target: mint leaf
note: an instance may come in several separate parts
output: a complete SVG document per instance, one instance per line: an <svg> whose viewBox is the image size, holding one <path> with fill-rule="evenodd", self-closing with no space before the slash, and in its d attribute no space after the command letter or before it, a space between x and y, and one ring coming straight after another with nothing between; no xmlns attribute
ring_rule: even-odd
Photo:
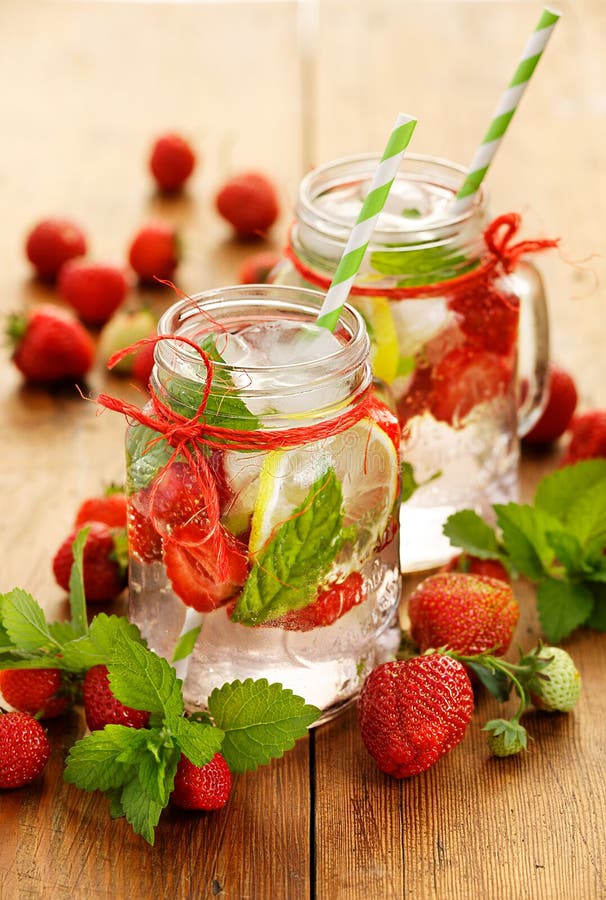
<svg viewBox="0 0 606 900"><path fill-rule="evenodd" d="M568 573L574 573L580 570L583 564L583 550L578 540L574 535L563 532L546 532L546 539L554 554L556 559L566 569Z"/></svg>
<svg viewBox="0 0 606 900"><path fill-rule="evenodd" d="M474 511L470 509L465 509L450 515L447 519L442 529L445 536L449 538L451 544L462 549L471 555L484 559L502 557L498 540L495 531Z"/></svg>
<svg viewBox="0 0 606 900"><path fill-rule="evenodd" d="M111 660L117 636L122 634L132 641L143 644L138 628L123 617L99 613L92 619L88 634L65 644L63 648L63 660L66 667L76 671L90 668L95 665L103 664L107 665Z"/></svg>
<svg viewBox="0 0 606 900"><path fill-rule="evenodd" d="M559 469L543 478L537 488L534 500L535 505L559 519L563 524L567 524L570 515L569 511L573 509L578 498L592 490L597 483L606 479L606 460L600 459L581 461L576 464Z"/></svg>
<svg viewBox="0 0 606 900"><path fill-rule="evenodd" d="M137 754L142 746L142 740L146 740L145 730L131 728L121 725L106 725L104 729L96 731L76 742L69 751L64 772L64 780L86 791L100 790L105 791L120 787L129 781L133 776L134 770L131 764L118 761L122 754L126 760L129 749L134 749Z"/></svg>
<svg viewBox="0 0 606 900"><path fill-rule="evenodd" d="M0 607L2 611L2 620L3 626L12 643L22 650L31 651L39 650L60 649L60 646L49 630L43 610L30 594L17 587L8 593L0 596Z"/></svg>
<svg viewBox="0 0 606 900"><path fill-rule="evenodd" d="M553 564L554 555L546 537L547 532L557 532L561 530L560 524L553 516L541 509L513 503L505 505L493 505L497 516L497 523L501 530L503 543L516 570L534 581L540 580Z"/></svg>
<svg viewBox="0 0 606 900"><path fill-rule="evenodd" d="M77 635L85 635L88 629L84 586L83 565L83 551L90 530L88 526L78 531L72 545L73 556L74 560L70 574L69 583L69 597L71 616L71 624Z"/></svg>
<svg viewBox="0 0 606 900"><path fill-rule="evenodd" d="M126 449L127 465L127 491L134 492L145 489L154 479L158 473L169 461L174 451L166 441L159 433L148 427L141 424L135 424L130 427L127 433Z"/></svg>
<svg viewBox="0 0 606 900"><path fill-rule="evenodd" d="M401 486L400 499L402 503L406 502L420 488L435 480L441 476L441 471L437 471L424 481L420 483L416 481L412 464L405 462L401 462Z"/></svg>
<svg viewBox="0 0 606 900"><path fill-rule="evenodd" d="M168 717L165 722L165 726L170 732L182 753L196 766L203 766L213 758L216 753L220 752L224 734L220 728L190 720L182 717Z"/></svg>
<svg viewBox="0 0 606 900"><path fill-rule="evenodd" d="M111 661L108 665L108 673L111 690L120 702L135 709L144 710L163 717L170 715L177 716L182 714L184 708L180 684L174 670L167 661L133 640L122 631L116 634Z"/></svg>
<svg viewBox="0 0 606 900"><path fill-rule="evenodd" d="M315 598L318 584L337 554L344 540L343 532L342 489L333 469L329 469L312 486L306 499L277 530L272 540L257 553L251 570L232 615L232 620L247 625L257 625L276 618L289 611L307 606Z"/></svg>
<svg viewBox="0 0 606 900"><path fill-rule="evenodd" d="M149 796L146 791L144 786L136 776L124 787L120 797L120 807L134 832L142 836L153 847L155 837L154 830L158 822L164 806Z"/></svg>
<svg viewBox="0 0 606 900"><path fill-rule="evenodd" d="M77 639L79 635L75 630L71 623L66 621L49 622L49 631L53 638L60 644L64 644L70 641Z"/></svg>
<svg viewBox="0 0 606 900"><path fill-rule="evenodd" d="M388 275L407 275L406 279L397 283L406 286L415 286L434 283L461 275L477 266L477 262L466 262L466 257L459 251L441 245L431 246L415 249L404 249L401 245L397 245L400 249L395 248L387 251L377 251L370 254L370 262L375 271Z"/></svg>
<svg viewBox="0 0 606 900"><path fill-rule="evenodd" d="M174 780L180 755L176 748L164 745L155 750L150 743L140 757L137 768L137 779L148 797L163 808L167 805L174 785Z"/></svg>
<svg viewBox="0 0 606 900"><path fill-rule="evenodd" d="M193 628L181 635L175 647L172 658L173 663L189 656L193 650L196 641L202 629L202 624Z"/></svg>
<svg viewBox="0 0 606 900"><path fill-rule="evenodd" d="M282 755L294 746L295 740L305 735L309 726L321 716L321 711L279 684L269 684L266 679L255 680L249 679L243 682L235 681L214 690L208 699L208 707L216 725L225 732L221 751L232 771L238 773L255 769Z"/></svg>
<svg viewBox="0 0 606 900"><path fill-rule="evenodd" d="M541 626L546 638L550 643L557 644L575 629L586 621L593 609L594 599L591 591L581 583L547 578L540 582L537 589L537 607Z"/></svg>

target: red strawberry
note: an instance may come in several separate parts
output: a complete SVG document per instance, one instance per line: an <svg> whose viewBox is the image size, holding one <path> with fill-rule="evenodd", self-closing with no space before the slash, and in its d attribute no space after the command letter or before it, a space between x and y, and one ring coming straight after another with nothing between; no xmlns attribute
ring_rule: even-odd
<svg viewBox="0 0 606 900"><path fill-rule="evenodd" d="M200 612L210 612L224 604L235 595L243 584L248 574L248 566L245 546L219 524L213 537L207 541L196 546L184 546L169 538L164 539L163 554L166 570L174 591L184 603Z"/></svg>
<svg viewBox="0 0 606 900"><path fill-rule="evenodd" d="M578 461L596 458L606 458L606 410L594 409L575 416L572 421L570 428L570 441L561 463L563 465L570 465Z"/></svg>
<svg viewBox="0 0 606 900"><path fill-rule="evenodd" d="M412 637L421 651L446 646L465 655L472 655L490 651L495 655L501 655L506 652L511 642L519 616L519 608L510 585L503 581L485 576L451 572L447 573L442 572L428 577L422 581L409 598L408 607Z"/></svg>
<svg viewBox="0 0 606 900"><path fill-rule="evenodd" d="M132 364L132 374L142 387L148 388L149 382L154 364L154 344L146 344L136 351Z"/></svg>
<svg viewBox="0 0 606 900"><path fill-rule="evenodd" d="M46 385L83 378L93 365L95 352L92 338L79 321L68 312L49 304L30 309L25 316L12 316L9 320L7 332L15 347L12 357L12 361L29 382Z"/></svg>
<svg viewBox="0 0 606 900"><path fill-rule="evenodd" d="M26 245L26 254L40 278L51 280L55 278L66 261L75 257L84 255L86 251L86 238L79 226L68 220L57 218L49 218L38 223L27 236Z"/></svg>
<svg viewBox="0 0 606 900"><path fill-rule="evenodd" d="M540 417L533 427L524 437L524 441L528 444L543 444L557 440L568 428L577 405L578 397L574 381L569 373L556 363L552 362L549 368L547 391L548 396L547 403Z"/></svg>
<svg viewBox="0 0 606 900"><path fill-rule="evenodd" d="M177 267L180 256L180 249L177 233L173 227L161 222L149 224L138 231L129 247L129 262L141 281L146 283L155 284L154 278L167 280L171 279Z"/></svg>
<svg viewBox="0 0 606 900"><path fill-rule="evenodd" d="M519 299L514 295L506 294L483 282L477 288L458 292L449 302L449 307L459 314L458 328L465 334L469 346L478 350L503 355L510 355L517 339L519 314Z"/></svg>
<svg viewBox="0 0 606 900"><path fill-rule="evenodd" d="M261 251L246 258L240 268L239 273L239 281L243 284L253 284L266 283L269 274L281 259L280 255L274 251Z"/></svg>
<svg viewBox="0 0 606 900"><path fill-rule="evenodd" d="M432 389L429 408L436 419L455 426L463 420L477 404L491 401L506 390L512 378L512 369L510 363L502 357L495 354L474 351L466 347L453 350L434 366L432 374Z"/></svg>
<svg viewBox="0 0 606 900"><path fill-rule="evenodd" d="M382 771L397 778L405 778L427 770L462 741L473 713L473 693L470 681L462 664L453 658L439 654L384 663L373 670L366 679L359 698L358 715L362 739L368 751Z"/></svg>
<svg viewBox="0 0 606 900"><path fill-rule="evenodd" d="M218 752L206 765L199 767L190 762L185 756L181 755L176 772L173 790L171 794L171 803L179 808L187 810L216 810L224 807L228 800L232 784L231 772L223 756Z"/></svg>
<svg viewBox="0 0 606 900"><path fill-rule="evenodd" d="M67 262L62 268L58 280L58 289L61 296L77 313L81 320L90 326L102 326L125 300L128 289L128 283L123 271L115 266L78 259Z"/></svg>
<svg viewBox="0 0 606 900"><path fill-rule="evenodd" d="M126 527L127 521L127 498L123 492L110 489L105 496L87 498L81 504L77 512L74 524L77 529L88 522L100 522L112 527Z"/></svg>
<svg viewBox="0 0 606 900"><path fill-rule="evenodd" d="M222 186L216 197L216 206L218 211L234 228L238 237L247 238L264 235L276 220L279 212L279 206L276 191L271 181L261 173L247 172L232 178Z"/></svg>
<svg viewBox="0 0 606 900"><path fill-rule="evenodd" d="M17 669L0 671L0 689L5 700L14 709L34 715L40 714L41 718L51 718L61 715L70 705L70 697L61 692L64 688L61 670L53 668Z"/></svg>
<svg viewBox="0 0 606 900"><path fill-rule="evenodd" d="M149 162L151 172L161 191L171 192L180 189L187 180L193 171L196 163L196 156L190 144L180 135L173 133L169 133L156 139L153 145Z"/></svg>
<svg viewBox="0 0 606 900"><path fill-rule="evenodd" d="M87 672L82 685L82 691L86 721L88 726L91 731L103 729L106 724L117 724L135 728L145 728L149 722L149 712L142 710L136 710L122 704L113 694L111 690L108 675L108 668L104 665L95 665Z"/></svg>
<svg viewBox="0 0 606 900"><path fill-rule="evenodd" d="M425 412L429 407L433 384L431 367L425 364L417 357L417 364L407 391L400 399L397 404L397 410L398 418L402 426L410 419Z"/></svg>
<svg viewBox="0 0 606 900"><path fill-rule="evenodd" d="M297 631L308 631L318 627L322 627L330 625L366 598L362 575L358 572L353 572L341 582L333 582L324 590L319 593L315 601L303 609L290 611L278 618L266 623L267 626L278 627L288 630Z"/></svg>
<svg viewBox="0 0 606 900"><path fill-rule="evenodd" d="M142 491L128 498L128 538L129 552L144 562L160 561L162 557L162 539L149 518L149 491Z"/></svg>
<svg viewBox="0 0 606 900"><path fill-rule="evenodd" d="M399 452L400 446L401 434L400 425L397 418L388 407L373 392L368 400L368 417L383 430L391 440L397 452Z"/></svg>
<svg viewBox="0 0 606 900"><path fill-rule="evenodd" d="M442 567L441 571L446 572L456 572L487 576L496 579L511 583L511 578L508 572L501 562L495 559L484 559L465 553L453 557L446 565Z"/></svg>
<svg viewBox="0 0 606 900"><path fill-rule="evenodd" d="M125 529L113 529L101 522L89 522L90 531L85 544L83 556L84 590L88 601L112 600L120 594L126 583L126 564L125 560L126 538ZM73 562L72 545L76 535L75 529L61 545L53 560L53 573L58 584L65 590L69 591L69 579Z"/></svg>
<svg viewBox="0 0 606 900"><path fill-rule="evenodd" d="M0 789L10 789L25 786L41 774L50 756L50 746L46 733L38 721L26 712L8 712L0 715Z"/></svg>

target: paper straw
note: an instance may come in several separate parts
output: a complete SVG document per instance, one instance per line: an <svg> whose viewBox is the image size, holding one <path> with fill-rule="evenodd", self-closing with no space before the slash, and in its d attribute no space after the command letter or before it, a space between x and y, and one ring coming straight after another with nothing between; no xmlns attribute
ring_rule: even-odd
<svg viewBox="0 0 606 900"><path fill-rule="evenodd" d="M402 156L410 141L417 122L416 118L399 113L389 138L384 152L373 178L370 190L365 199L358 217L347 242L344 251L326 295L317 320L318 325L334 330L353 283L358 272L369 242L398 170Z"/></svg>
<svg viewBox="0 0 606 900"><path fill-rule="evenodd" d="M468 174L453 203L452 211L460 212L469 207L473 198L484 178L504 136L556 24L561 13L545 8L534 31L528 40L514 75L506 90L501 98L489 127L470 164Z"/></svg>

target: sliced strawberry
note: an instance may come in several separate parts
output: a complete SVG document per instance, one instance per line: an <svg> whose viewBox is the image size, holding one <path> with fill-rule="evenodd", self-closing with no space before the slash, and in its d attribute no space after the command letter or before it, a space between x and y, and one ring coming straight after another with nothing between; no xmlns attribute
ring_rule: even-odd
<svg viewBox="0 0 606 900"><path fill-rule="evenodd" d="M215 534L207 541L196 546L184 546L173 539L165 538L163 555L167 573L175 592L185 604L201 612L209 612L224 604L237 593L248 575L248 566L245 546L218 524Z"/></svg>
<svg viewBox="0 0 606 900"><path fill-rule="evenodd" d="M147 562L159 561L162 557L162 539L154 527L149 517L149 491L145 490L129 497L128 502L127 532L128 536L129 553L137 557L142 561Z"/></svg>
<svg viewBox="0 0 606 900"><path fill-rule="evenodd" d="M460 315L459 328L466 336L470 346L496 354L507 355L512 352L517 337L519 313L519 299L513 294L504 292L485 282L479 282L467 290L458 292L449 301L449 307Z"/></svg>
<svg viewBox="0 0 606 900"><path fill-rule="evenodd" d="M399 452L401 435L399 422L397 418L391 410L373 393L370 397L368 403L368 417L384 431L392 441L397 452Z"/></svg>
<svg viewBox="0 0 606 900"><path fill-rule="evenodd" d="M366 597L363 580L360 572L353 572L341 582L333 582L324 590L319 593L315 602L300 610L293 610L278 618L264 624L268 626L281 628L293 631L308 631L318 627L324 627L332 624L355 606L359 605Z"/></svg>
<svg viewBox="0 0 606 900"><path fill-rule="evenodd" d="M431 368L417 356L417 364L407 391L397 402L397 408L398 418L402 426L410 419L417 415L421 415L428 409L433 385Z"/></svg>
<svg viewBox="0 0 606 900"><path fill-rule="evenodd" d="M197 546L207 538L209 527L209 517L207 511L207 501L203 484L187 463L176 461L163 469L151 487L150 496L150 518L156 530L163 536L169 538L178 538L179 542Z"/></svg>
<svg viewBox="0 0 606 900"><path fill-rule="evenodd" d="M509 361L498 355L484 352L479 352L466 348L459 348L449 353L433 368L430 409L436 419L455 426L461 422L477 404L491 401L497 396L505 392L512 378L512 367Z"/></svg>

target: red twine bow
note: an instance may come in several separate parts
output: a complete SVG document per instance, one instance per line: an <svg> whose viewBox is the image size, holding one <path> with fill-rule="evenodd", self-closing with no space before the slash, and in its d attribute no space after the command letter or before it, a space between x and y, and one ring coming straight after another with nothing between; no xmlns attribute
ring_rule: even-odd
<svg viewBox="0 0 606 900"><path fill-rule="evenodd" d="M354 296L376 296L380 294L394 300L436 295L448 292L456 292L471 282L483 280L498 267L507 273L512 271L522 256L558 246L559 240L544 239L526 240L513 243L521 224L521 216L516 213L508 213L500 216L493 220L484 232L483 236L487 251L487 257L477 268L462 275L432 284L409 287L386 287L382 286L366 287L354 284L349 293ZM331 280L308 266L296 254L291 241L285 249L285 254L302 277L308 282L324 290L329 288Z"/></svg>

